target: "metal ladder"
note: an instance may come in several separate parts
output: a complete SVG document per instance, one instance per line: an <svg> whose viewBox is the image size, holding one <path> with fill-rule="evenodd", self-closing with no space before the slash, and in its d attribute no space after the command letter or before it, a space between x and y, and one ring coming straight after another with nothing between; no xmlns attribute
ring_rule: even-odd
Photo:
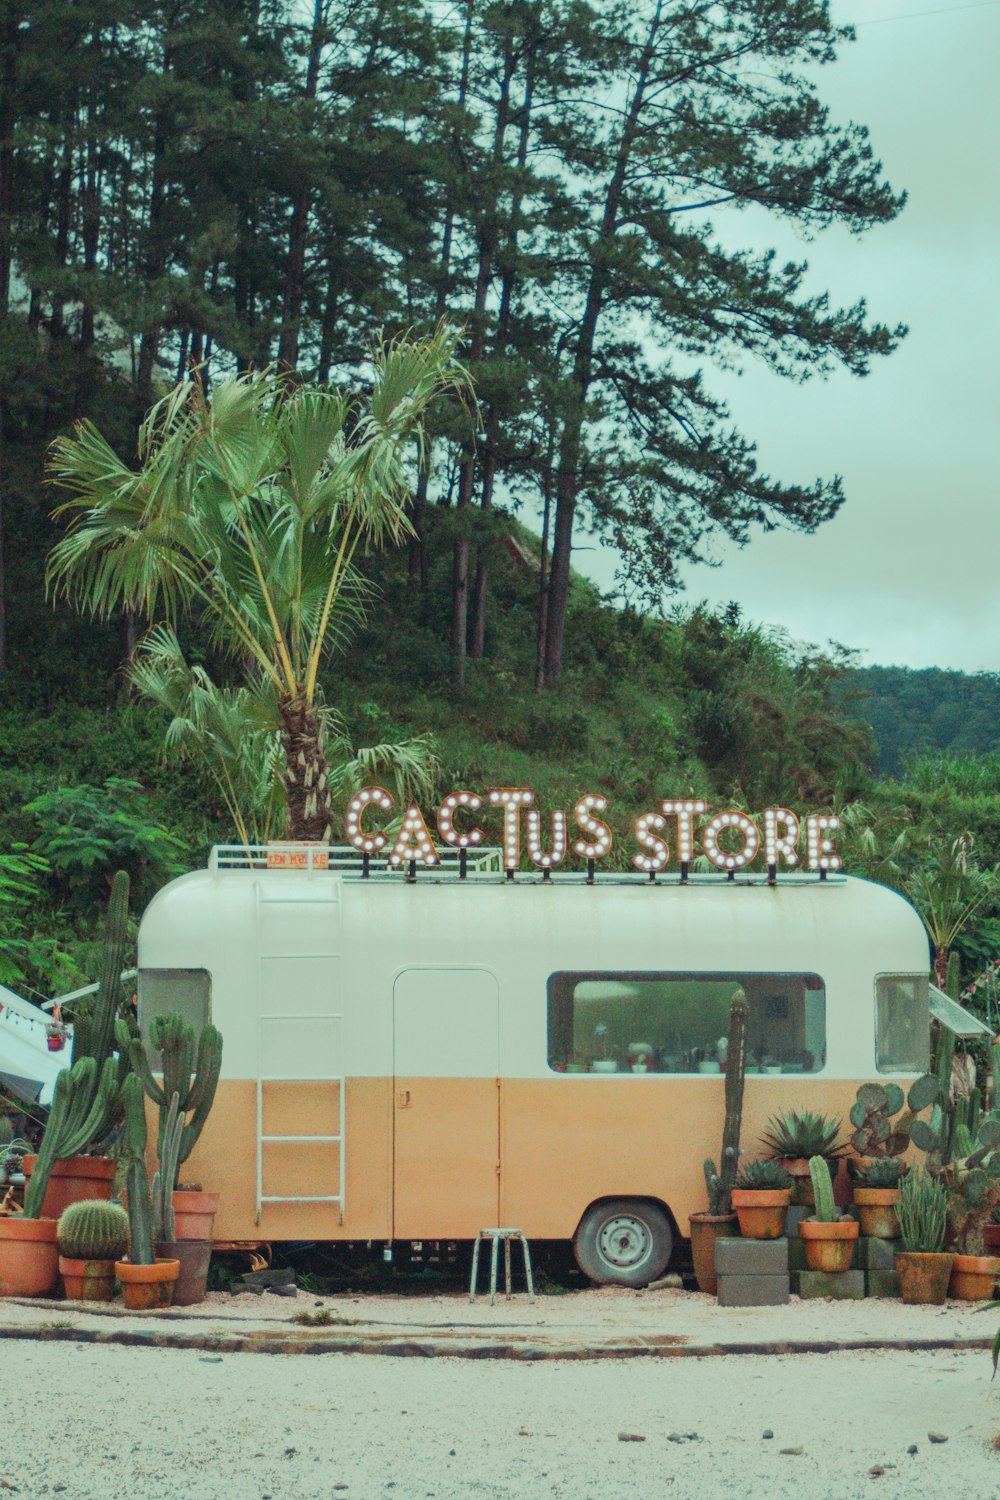
<svg viewBox="0 0 1000 1500"><path fill-rule="evenodd" d="M340 1012L308 1013L265 1012L263 1008L262 966L265 961L286 958L291 955L261 951L262 905L319 905L335 908L339 918L341 902L340 881L324 883L323 895L310 897L297 894L292 902L267 896L262 892L262 882L258 880L256 886L258 1004L256 1102L256 1205L255 1222L259 1225L264 1205L283 1203L330 1203L338 1206L340 1224L344 1223L346 1192L346 1078L344 1070L343 1016ZM336 1134L300 1134L284 1135L264 1133L264 1087L266 1083L337 1083L339 1107L338 1130ZM264 1193L264 1145L273 1143L325 1143L338 1145L338 1192L333 1194L280 1195ZM271 1021L287 1025L305 1022L335 1022L340 1072L334 1073L303 1074L263 1073L264 1024ZM340 952L326 951L302 955L311 959L340 960Z"/></svg>

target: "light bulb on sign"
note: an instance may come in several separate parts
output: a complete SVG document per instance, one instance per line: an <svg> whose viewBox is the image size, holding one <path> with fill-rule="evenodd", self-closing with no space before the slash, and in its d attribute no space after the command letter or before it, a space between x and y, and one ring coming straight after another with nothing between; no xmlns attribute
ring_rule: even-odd
<svg viewBox="0 0 1000 1500"><path fill-rule="evenodd" d="M841 870L843 862L835 849L830 835L841 827L840 818L834 815L814 815L806 818L807 858L809 870L824 872Z"/></svg>
<svg viewBox="0 0 1000 1500"><path fill-rule="evenodd" d="M437 827L442 841L448 846L463 849L480 845L484 836L483 831L477 827L471 828L464 832L457 830L454 825L455 814L463 808L473 814L482 807L482 799L474 793L459 791L448 795L437 812Z"/></svg>
<svg viewBox="0 0 1000 1500"><path fill-rule="evenodd" d="M561 810L557 810L552 813L552 847L549 853L543 852L541 845L541 821L540 814L532 808L527 814L527 839L529 856L533 864L544 870L548 870L560 864L565 857L566 847L566 814Z"/></svg>
<svg viewBox="0 0 1000 1500"><path fill-rule="evenodd" d="M666 827L666 818L657 813L641 815L635 822L635 839L646 852L634 855L632 861L636 868L647 873L655 873L665 868L669 860L669 848L666 842L655 835Z"/></svg>
<svg viewBox="0 0 1000 1500"><path fill-rule="evenodd" d="M394 798L382 786L363 787L347 804L345 816L345 828L348 841L353 847L366 854L379 853L389 841L383 832L367 833L362 826L362 816L367 806L374 806L384 811L390 811L394 805Z"/></svg>
<svg viewBox="0 0 1000 1500"><path fill-rule="evenodd" d="M593 814L604 813L607 808L606 798L598 794L587 793L577 803L574 810L574 815L579 826L587 838L576 840L573 845L573 852L577 857L589 860L596 860L605 857L611 849L612 835L609 827Z"/></svg>
<svg viewBox="0 0 1000 1500"><path fill-rule="evenodd" d="M686 866L692 860L694 851L693 828L693 819L695 815L702 814L706 811L707 805L703 799L670 799L660 802L661 812L668 816L673 815L677 818L678 835L677 854L679 861Z"/></svg>
<svg viewBox="0 0 1000 1500"><path fill-rule="evenodd" d="M490 804L502 806L504 810L504 867L506 871L511 872L517 869L520 859L520 808L532 805L534 798L533 790L525 788L496 788L488 790L487 795Z"/></svg>
<svg viewBox="0 0 1000 1500"><path fill-rule="evenodd" d="M799 821L794 813L784 808L769 808L763 813L765 861L769 867L776 867L780 856L790 866L796 866L799 861L795 846L799 838L800 828Z"/></svg>
<svg viewBox="0 0 1000 1500"><path fill-rule="evenodd" d="M713 817L702 832L702 845L705 855L715 867L722 870L731 871L742 868L752 861L760 846L760 836L757 827L747 815L732 810ZM721 848L719 842L720 835L727 830L738 832L743 837L743 849L734 853L728 853Z"/></svg>
<svg viewBox="0 0 1000 1500"><path fill-rule="evenodd" d="M423 816L417 804L412 804L404 815L398 835L389 856L389 865L398 866L405 863L415 863L433 866L441 862L434 848Z"/></svg>

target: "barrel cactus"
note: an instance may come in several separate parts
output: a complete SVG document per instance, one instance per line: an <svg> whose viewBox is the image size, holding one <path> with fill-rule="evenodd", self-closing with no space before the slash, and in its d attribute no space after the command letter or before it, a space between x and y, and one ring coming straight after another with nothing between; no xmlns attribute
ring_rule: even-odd
<svg viewBox="0 0 1000 1500"><path fill-rule="evenodd" d="M94 1200L77 1202L68 1206L59 1218L57 1237L60 1253L68 1259L85 1260L119 1260L125 1251L128 1241L128 1216L120 1205L106 1201Z"/></svg>

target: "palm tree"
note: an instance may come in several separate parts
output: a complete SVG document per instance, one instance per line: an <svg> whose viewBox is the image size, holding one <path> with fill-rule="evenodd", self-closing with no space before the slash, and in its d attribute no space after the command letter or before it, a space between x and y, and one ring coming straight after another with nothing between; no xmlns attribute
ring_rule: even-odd
<svg viewBox="0 0 1000 1500"><path fill-rule="evenodd" d="M946 984L948 959L952 944L981 908L998 894L998 875L996 869L984 870L975 862L975 840L970 832L963 832L949 842L939 835L930 837L926 853L915 871L905 881L904 889L923 919L934 948L934 981L942 990Z"/></svg>
<svg viewBox="0 0 1000 1500"><path fill-rule="evenodd" d="M242 844L266 844L280 836L287 817L276 701L269 685L219 687L204 668L187 663L171 626L161 625L150 630L126 671L132 687L166 713L165 754L168 758L199 763L214 782ZM441 768L430 735L399 742L390 741L357 750L352 746L338 718L323 704L319 712L330 794L374 782L389 786L399 806L430 795Z"/></svg>
<svg viewBox="0 0 1000 1500"><path fill-rule="evenodd" d="M138 471L125 465L90 422L52 444L50 473L72 496L59 509L70 526L49 557L47 579L52 592L102 619L127 606L172 625L186 611L199 611L217 646L243 665L252 694L274 703L290 839L329 840L331 788L318 674L325 654L363 609L365 592L354 562L359 550L398 543L409 531L406 456L411 442L423 445L423 423L432 404L448 393L472 404L470 378L454 356L460 331L443 324L428 338L403 337L379 345L372 353L372 384L365 403L342 390L292 385L275 371L247 373L218 385L209 402L197 377L186 379L151 409L140 431ZM237 717L247 702L233 699L216 706Z"/></svg>

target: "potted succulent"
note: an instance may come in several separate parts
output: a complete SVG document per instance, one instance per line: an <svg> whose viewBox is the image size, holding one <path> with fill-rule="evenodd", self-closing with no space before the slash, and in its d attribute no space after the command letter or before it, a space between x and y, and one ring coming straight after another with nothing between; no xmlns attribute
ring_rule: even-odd
<svg viewBox="0 0 1000 1500"><path fill-rule="evenodd" d="M896 1210L900 1228L901 1249L896 1251L895 1262L902 1300L910 1304L941 1304L946 1300L954 1255L943 1250L947 1226L947 1193L943 1184L928 1173L911 1170L901 1180Z"/></svg>
<svg viewBox="0 0 1000 1500"><path fill-rule="evenodd" d="M693 1266L699 1290L716 1296L715 1245L718 1238L735 1236L738 1232L737 1216L732 1211L731 1194L738 1164L746 1058L747 1002L743 988L736 988L730 1002L727 1056L728 1062L725 1078L725 1114L721 1156L718 1171L713 1161L705 1160L704 1169L708 1198L708 1212L690 1214L689 1221Z"/></svg>
<svg viewBox="0 0 1000 1500"><path fill-rule="evenodd" d="M792 1111L771 1117L761 1141L767 1159L779 1161L793 1179L792 1203L811 1206L814 1200L810 1167L810 1158L818 1156L833 1164L832 1176L844 1148L838 1141L841 1127L840 1121L813 1111Z"/></svg>
<svg viewBox="0 0 1000 1500"><path fill-rule="evenodd" d="M896 1239L899 1235L899 1225L896 1210L899 1185L905 1166L897 1157L870 1158L856 1173L853 1197L863 1235L884 1239Z"/></svg>
<svg viewBox="0 0 1000 1500"><path fill-rule="evenodd" d="M599 1022L594 1029L596 1044L598 1050L591 1062L591 1072L610 1073L617 1072L618 1068L617 1060L610 1055L610 1045L607 1040L609 1028L605 1022Z"/></svg>
<svg viewBox="0 0 1000 1500"><path fill-rule="evenodd" d="M832 1179L827 1161L820 1155L810 1159L810 1172L814 1201L814 1216L803 1219L798 1231L804 1244L807 1265L811 1270L832 1273L839 1273L849 1270L860 1228L856 1219L840 1214L834 1199Z"/></svg>
<svg viewBox="0 0 1000 1500"><path fill-rule="evenodd" d="M45 1028L47 1047L50 1052L58 1052L64 1050L67 1037L69 1033L68 1028L59 1023L49 1023Z"/></svg>
<svg viewBox="0 0 1000 1500"><path fill-rule="evenodd" d="M7 1117L0 1117L0 1187L5 1186L14 1177L20 1174L24 1155L31 1150L30 1143L25 1139L15 1136L12 1123Z"/></svg>
<svg viewBox="0 0 1000 1500"><path fill-rule="evenodd" d="M59 1269L67 1299L86 1301L112 1301L115 1288L115 1264L124 1254L128 1241L128 1218L121 1205L105 1200L75 1202L66 1208L58 1220L57 1239L59 1254Z"/></svg>
<svg viewBox="0 0 1000 1500"><path fill-rule="evenodd" d="M125 1125L123 1143L123 1158L127 1161L126 1180L126 1197L129 1228L129 1254L115 1262L114 1272L121 1285L125 1306L131 1311L147 1311L171 1305L173 1287L180 1272L179 1259L170 1257L157 1257L154 1253L152 1203L145 1160L146 1128L143 1086L135 1074L130 1074L123 1087L125 1103ZM176 1094L170 1103L176 1118Z"/></svg>
<svg viewBox="0 0 1000 1500"><path fill-rule="evenodd" d="M736 1176L730 1200L738 1216L740 1232L743 1237L755 1239L777 1239L784 1234L786 1216L791 1197L792 1178L778 1162L759 1159L743 1164Z"/></svg>

